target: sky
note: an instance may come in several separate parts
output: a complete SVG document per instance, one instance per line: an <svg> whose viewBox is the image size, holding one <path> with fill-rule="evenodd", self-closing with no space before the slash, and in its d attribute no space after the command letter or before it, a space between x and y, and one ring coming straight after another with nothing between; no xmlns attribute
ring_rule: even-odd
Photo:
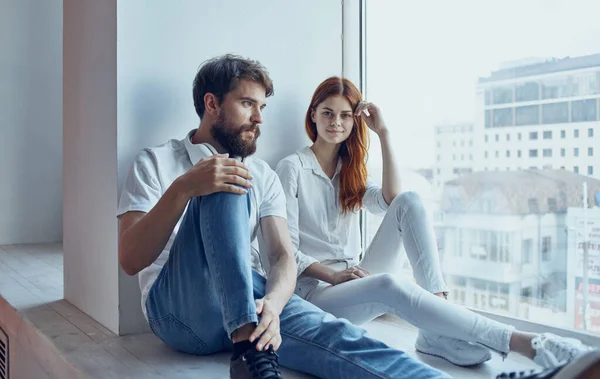
<svg viewBox="0 0 600 379"><path fill-rule="evenodd" d="M403 168L426 168L434 165L434 126L447 123L472 122L475 102L475 86L479 77L487 76L504 62L532 57L571 57L600 53L600 0L595 0L368 0L367 5L367 99L380 107L392 136L396 155ZM370 158L375 166L380 161L377 138L370 141L374 148Z"/></svg>

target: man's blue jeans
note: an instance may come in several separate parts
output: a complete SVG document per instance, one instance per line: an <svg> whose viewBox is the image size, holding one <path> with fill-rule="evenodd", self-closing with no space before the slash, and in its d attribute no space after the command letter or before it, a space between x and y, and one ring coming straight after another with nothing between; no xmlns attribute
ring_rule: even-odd
<svg viewBox="0 0 600 379"><path fill-rule="evenodd" d="M151 289L146 304L149 323L155 334L174 349L188 353L203 355L232 349L231 332L245 324L258 321L254 300L265 296L265 278L251 270L249 217L251 204L249 195L239 195L228 193L216 193L191 200L171 250L169 258ZM352 325L346 319L338 319L294 295L287 304L280 316L282 344L278 352L282 366L324 378L395 378L425 379L434 378L449 378L449 376L413 359L406 354L367 336L363 329Z"/></svg>

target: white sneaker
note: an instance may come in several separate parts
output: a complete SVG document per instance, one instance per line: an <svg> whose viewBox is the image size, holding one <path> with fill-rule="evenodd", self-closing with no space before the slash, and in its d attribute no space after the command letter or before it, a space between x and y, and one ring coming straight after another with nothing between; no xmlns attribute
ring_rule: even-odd
<svg viewBox="0 0 600 379"><path fill-rule="evenodd" d="M454 364L460 366L471 366L480 364L491 359L491 352L485 347L464 341L444 336L436 333L420 330L415 345L416 350L422 353L439 357L445 359Z"/></svg>
<svg viewBox="0 0 600 379"><path fill-rule="evenodd" d="M550 333L543 333L533 338L531 343L534 350L536 350L536 354L534 358L534 362L543 367L548 368L552 368L560 365L566 362L569 362L585 352L589 351L589 348L582 344L579 340L561 337Z"/></svg>

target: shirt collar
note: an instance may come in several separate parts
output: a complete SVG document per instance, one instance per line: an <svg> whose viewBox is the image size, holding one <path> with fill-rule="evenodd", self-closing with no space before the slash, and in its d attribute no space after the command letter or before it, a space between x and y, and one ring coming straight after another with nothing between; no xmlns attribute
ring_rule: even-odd
<svg viewBox="0 0 600 379"><path fill-rule="evenodd" d="M198 144L194 144L191 142L191 138L197 130L193 128L186 136L183 140L183 142L191 162L193 166L202 159L203 159L217 153L216 149L207 143Z"/></svg>
<svg viewBox="0 0 600 379"><path fill-rule="evenodd" d="M313 170L317 174L321 175L329 179L323 171L321 166L318 161L316 156L312 150L309 146L307 146L297 151L299 158L303 168ZM338 158L338 160L334 177L339 174L341 170L342 164L341 158Z"/></svg>

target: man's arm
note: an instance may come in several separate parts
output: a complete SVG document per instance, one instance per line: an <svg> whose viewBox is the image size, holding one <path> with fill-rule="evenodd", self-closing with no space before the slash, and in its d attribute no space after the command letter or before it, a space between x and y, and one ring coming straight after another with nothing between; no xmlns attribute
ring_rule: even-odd
<svg viewBox="0 0 600 379"><path fill-rule="evenodd" d="M247 193L246 188L252 187L249 181L251 177L246 166L237 160L223 155L216 155L200 161L187 172L174 181L148 213L135 211L126 212L120 217L119 236L119 261L124 271L131 276L136 274L156 260L164 248L178 221L181 217L190 198L223 191L241 194Z"/></svg>
<svg viewBox="0 0 600 379"><path fill-rule="evenodd" d="M268 275L265 298L277 301L281 306L281 310L287 304L294 291L296 283L297 269L291 241L286 220L280 217L274 216L269 216L261 219L261 227L263 238L266 244L267 252L270 265L270 271Z"/></svg>
<svg viewBox="0 0 600 379"><path fill-rule="evenodd" d="M260 337L257 346L258 350L267 349L270 344L277 351L281 342L279 317L294 291L296 283L297 269L291 241L288 230L287 221L283 218L275 216L261 217L261 229L267 252L270 265L270 270L267 281L265 297L256 301L257 307L257 313L262 316L259 324L250 336L250 343Z"/></svg>
<svg viewBox="0 0 600 379"><path fill-rule="evenodd" d="M175 181L156 204L148 213L136 211L127 212L120 217L119 232L119 262L124 271L131 276L136 274L156 260L164 248L178 221L181 217L189 199Z"/></svg>

